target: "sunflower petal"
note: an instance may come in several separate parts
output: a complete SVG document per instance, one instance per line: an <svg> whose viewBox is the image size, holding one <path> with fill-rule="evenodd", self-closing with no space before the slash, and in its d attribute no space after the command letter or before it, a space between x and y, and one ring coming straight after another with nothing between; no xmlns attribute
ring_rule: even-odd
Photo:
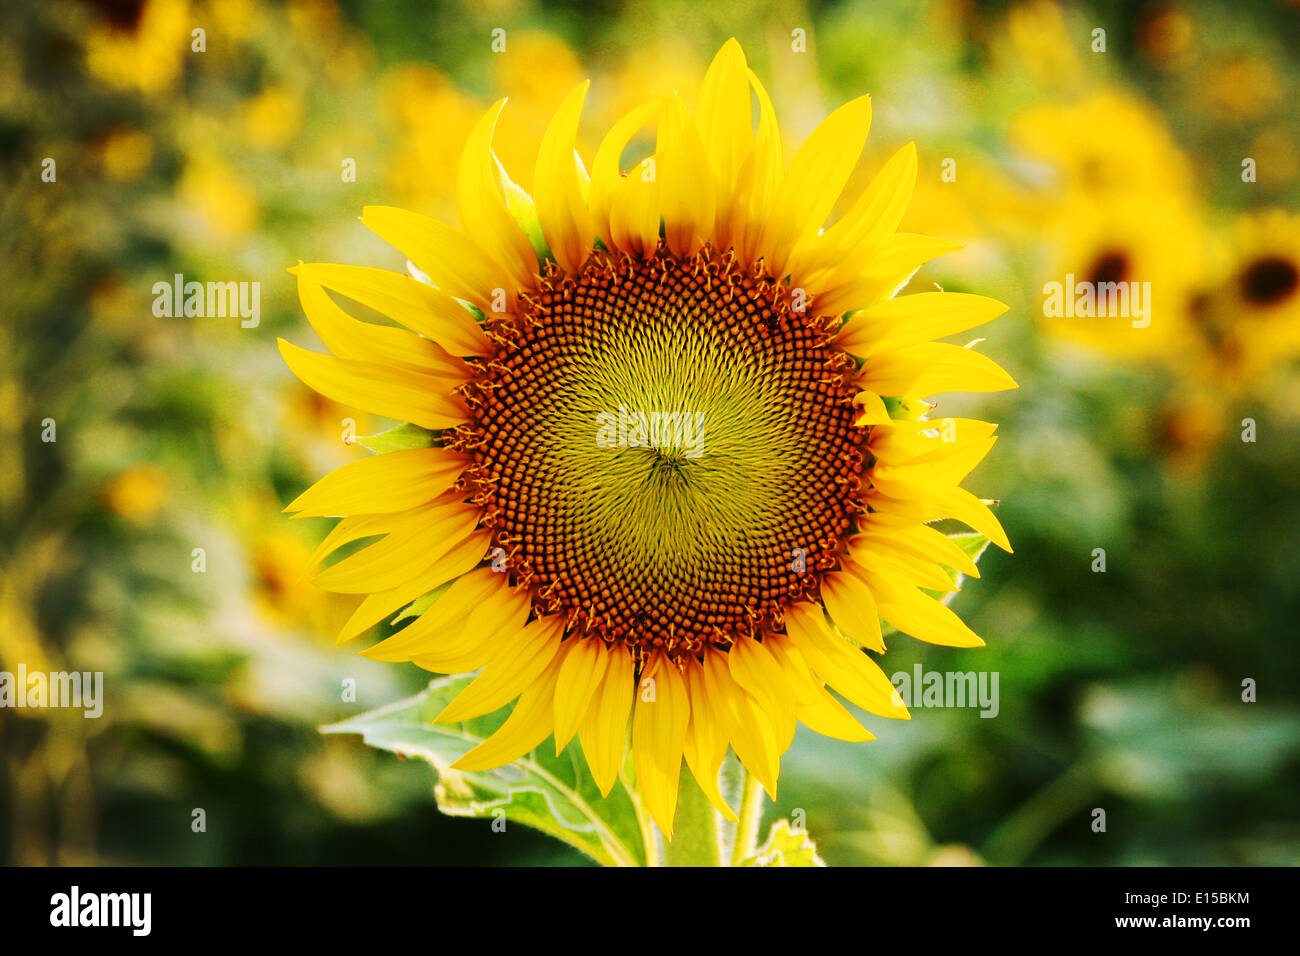
<svg viewBox="0 0 1300 956"><path fill-rule="evenodd" d="M452 770L467 771L485 770L511 763L535 749L551 734L553 725L553 701L555 690L557 668L553 666L545 671L540 678L523 692L507 720L498 730L451 765Z"/></svg>
<svg viewBox="0 0 1300 956"><path fill-rule="evenodd" d="M785 619L788 635L818 676L843 696L865 710L886 717L911 719L888 678L867 654L831 633L825 625L819 608L796 605L786 609Z"/></svg>
<svg viewBox="0 0 1300 956"><path fill-rule="evenodd" d="M414 508L428 503L446 491L466 467L468 461L459 454L440 447L402 450L355 460L342 465L322 478L285 508L285 512L296 512L298 517L320 517L369 514L390 514Z"/></svg>
<svg viewBox="0 0 1300 956"><path fill-rule="evenodd" d="M508 208L505 195L508 177L492 149L491 142L498 118L506 101L502 98L490 108L471 131L461 155L456 183L456 198L463 228L488 255L504 265L517 285L527 284L538 271L538 259L532 245Z"/></svg>
<svg viewBox="0 0 1300 956"><path fill-rule="evenodd" d="M555 743L557 756L577 732L603 679L610 655L594 641L575 637L565 642L564 657L560 663L555 704Z"/></svg>
<svg viewBox="0 0 1300 956"><path fill-rule="evenodd" d="M276 339L282 358L298 378L315 391L342 404L431 429L452 428L466 421L466 409L463 399L452 391L451 382L419 371L322 355L295 346L282 339Z"/></svg>
<svg viewBox="0 0 1300 956"><path fill-rule="evenodd" d="M549 668L559 650L564 623L560 615L537 618L513 634L495 638L492 655L481 673L435 718L436 723L460 721L495 711L518 696Z"/></svg>
<svg viewBox="0 0 1300 956"><path fill-rule="evenodd" d="M659 170L659 206L667 247L675 255L683 257L694 255L712 235L715 223L716 195L712 186L709 160L697 131L679 96L670 97L661 116L656 153L661 159Z"/></svg>
<svg viewBox="0 0 1300 956"><path fill-rule="evenodd" d="M469 572L482 560L490 544L491 536L486 530L474 534L456 544L445 553L434 559L429 566L415 575L405 584L389 590L371 593L364 599L341 629L338 639L339 643L352 639L428 592Z"/></svg>
<svg viewBox="0 0 1300 956"><path fill-rule="evenodd" d="M638 790L652 817L666 837L671 841L683 758L683 746L690 715L690 700L684 679L675 664L662 655L657 655L646 670L644 679L654 680L653 695L642 693L636 701L632 729L633 762Z"/></svg>
<svg viewBox="0 0 1300 956"><path fill-rule="evenodd" d="M691 717L684 743L683 753L689 768L707 799L728 821L736 822L738 818L721 794L718 777L722 762L725 758L731 733L730 710L708 695L701 665L693 659L687 662L685 676L691 701Z"/></svg>
<svg viewBox="0 0 1300 956"><path fill-rule="evenodd" d="M616 646L604 649L608 659L604 677L579 730L580 742L594 781L604 796L608 795L617 779L622 760L626 740L628 716L633 704L635 671L631 655L625 648Z"/></svg>
<svg viewBox="0 0 1300 956"><path fill-rule="evenodd" d="M512 285L504 269L493 257L465 234L435 219L393 207L369 206L364 208L361 217L363 224L405 254L436 286L452 296L472 303L485 312L513 312L515 305Z"/></svg>
<svg viewBox="0 0 1300 956"><path fill-rule="evenodd" d="M590 81L583 81L570 92L555 114L543 136L539 150L534 180L537 214L541 228L560 267L571 273L578 271L591 253L594 239L594 224L587 197L590 187L586 171L576 151L576 140L583 104Z"/></svg>
<svg viewBox="0 0 1300 956"><path fill-rule="evenodd" d="M867 584L855 576L844 572L829 572L822 577L822 595L827 611L837 627L858 644L882 653L885 649L875 598Z"/></svg>
<svg viewBox="0 0 1300 956"><path fill-rule="evenodd" d="M303 263L297 267L300 276L307 276L322 286L356 301L404 325L413 331L435 342L453 356L490 355L493 347L469 311L453 297L430 285L399 273L368 267L318 263Z"/></svg>
<svg viewBox="0 0 1300 956"><path fill-rule="evenodd" d="M869 96L863 96L844 104L827 117L810 135L795 155L780 184L763 235L761 250L774 274L782 274L792 248L802 239L815 235L830 213L844 188L865 145L871 121L871 101Z"/></svg>
<svg viewBox="0 0 1300 956"><path fill-rule="evenodd" d="M985 324L1006 312L1008 307L994 299L972 294L942 292L927 292L896 297L863 310L847 320L836 338L840 348L864 358L887 349L913 345L944 337Z"/></svg>

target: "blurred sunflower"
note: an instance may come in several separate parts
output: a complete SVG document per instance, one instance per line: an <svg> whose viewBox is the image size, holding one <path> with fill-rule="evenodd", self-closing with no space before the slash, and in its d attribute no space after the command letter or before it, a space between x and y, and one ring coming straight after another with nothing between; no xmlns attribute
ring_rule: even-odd
<svg viewBox="0 0 1300 956"><path fill-rule="evenodd" d="M406 254L423 281L376 269L315 263L294 268L305 313L335 358L280 342L282 357L304 382L335 400L418 426L397 431L408 444L334 470L285 509L301 516L344 516L316 555L371 536L384 537L318 573L315 583L330 591L368 594L339 636L350 639L423 596L412 624L363 653L448 674L484 669L437 719L457 722L519 702L499 730L453 765L463 771L501 766L554 737L558 752L577 735L597 785L607 794L620 774L629 719L636 789L658 826L671 837L683 758L717 811L734 820L717 781L728 746L771 795L797 722L844 740L872 738L827 688L881 716L907 717L887 677L861 649L884 651L881 620L930 643L969 647L983 642L928 591L953 591L955 572L977 574L971 558L928 522L955 517L1009 551L1006 535L985 503L959 485L994 445L994 425L959 418L940 434L932 422L892 419L885 397L1015 388L1007 373L973 349L932 341L991 321L1006 307L982 296L936 292L893 297L919 266L957 244L896 231L916 178L915 148L903 147L835 224L821 230L866 144L871 100L856 98L823 120L786 166L771 100L733 39L708 68L692 115L675 94L637 107L615 124L596 151L589 176L574 147L587 84L572 89L548 126L537 158L533 199L510 180L490 147L502 100L472 129L458 168L457 201L464 231L396 208L366 207L362 222ZM619 159L631 139L656 122L655 151L624 174ZM327 289L392 318L415 333L353 320Z"/></svg>
<svg viewBox="0 0 1300 956"><path fill-rule="evenodd" d="M187 0L130 0L120 3L100 1L93 4L104 13L103 21L92 26L87 35L85 45L86 67L93 76L112 88L137 90L144 94L158 94L170 90L180 76L189 44L192 18Z"/></svg>
<svg viewBox="0 0 1300 956"><path fill-rule="evenodd" d="M1200 361L1192 375L1204 381L1213 381L1230 394L1268 387L1270 370L1300 354L1300 218L1275 209L1266 213L1240 217L1233 232L1235 239L1227 264L1213 287L1195 298L1191 311Z"/></svg>
<svg viewBox="0 0 1300 956"><path fill-rule="evenodd" d="M1041 161L1057 173L1059 193L1065 199L1076 193L1097 201L1108 195L1188 194L1192 179L1189 162L1178 147L1156 111L1142 101L1121 90L1108 88L1092 93L1069 106L1045 105L1032 107L1017 115L1009 135L1022 152Z"/></svg>
<svg viewBox="0 0 1300 956"><path fill-rule="evenodd" d="M1133 197L1123 204L1101 205L1078 196L1061 218L1071 226L1062 230L1049 276L1056 282L1073 275L1075 284L1089 283L1099 290L1106 283L1139 283L1128 288L1149 291L1141 306L1142 315L1128 314L1078 316L1072 315L1044 316L1044 324L1052 334L1118 358L1176 360L1186 352L1188 307L1194 284L1203 278L1204 258L1201 224L1184 203L1159 194Z"/></svg>

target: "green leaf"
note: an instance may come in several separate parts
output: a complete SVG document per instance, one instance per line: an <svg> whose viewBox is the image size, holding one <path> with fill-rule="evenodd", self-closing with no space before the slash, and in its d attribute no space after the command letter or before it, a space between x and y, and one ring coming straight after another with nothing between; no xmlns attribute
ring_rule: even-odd
<svg viewBox="0 0 1300 956"><path fill-rule="evenodd" d="M434 443L435 433L413 424L407 423L375 435L355 438L356 442L376 454L381 454L401 450L432 447Z"/></svg>
<svg viewBox="0 0 1300 956"><path fill-rule="evenodd" d="M757 851L755 855L742 860L738 865L744 867L767 867L774 866L797 867L822 867L826 865L818 854L814 843L805 831L792 829L786 819L780 819L771 826L767 840Z"/></svg>
<svg viewBox="0 0 1300 956"><path fill-rule="evenodd" d="M396 617L391 620L390 624L395 625L408 618L418 616L426 610L451 587L455 579L448 581L416 599L402 610Z"/></svg>
<svg viewBox="0 0 1300 956"><path fill-rule="evenodd" d="M881 396L892 420L919 421L934 405L918 397L903 397Z"/></svg>
<svg viewBox="0 0 1300 956"><path fill-rule="evenodd" d="M601 796L574 742L557 757L550 738L538 749L511 764L486 771L461 772L450 769L450 765L496 730L508 717L505 710L458 723L434 723L434 718L473 679L472 675L435 679L418 695L320 729L322 733L361 735L369 746L427 760L437 771L435 794L440 810L449 815L512 821L538 829L574 847L604 865L644 866L644 842L632 802L624 788L616 787L607 799Z"/></svg>

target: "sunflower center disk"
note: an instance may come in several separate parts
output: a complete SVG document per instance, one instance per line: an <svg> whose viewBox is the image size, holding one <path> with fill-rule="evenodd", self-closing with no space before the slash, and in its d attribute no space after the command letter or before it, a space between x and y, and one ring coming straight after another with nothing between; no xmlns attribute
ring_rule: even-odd
<svg viewBox="0 0 1300 956"><path fill-rule="evenodd" d="M831 345L825 322L790 311L786 289L766 275L742 271L731 258L706 251L682 261L662 253L647 261L596 252L576 277L549 270L515 316L489 320L489 331L504 345L464 392L474 421L456 432L450 442L474 457L466 478L514 582L530 588L537 610L562 613L581 632L630 646L638 656L655 647L677 657L771 628L787 603L817 596L817 571L835 566L842 541L860 507L861 431L853 425L851 359Z"/></svg>

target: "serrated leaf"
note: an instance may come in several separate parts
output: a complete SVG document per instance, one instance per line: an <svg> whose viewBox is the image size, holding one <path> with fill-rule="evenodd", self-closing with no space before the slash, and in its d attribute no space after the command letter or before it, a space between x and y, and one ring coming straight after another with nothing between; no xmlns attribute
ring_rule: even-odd
<svg viewBox="0 0 1300 956"><path fill-rule="evenodd" d="M450 769L451 764L491 734L506 720L507 710L457 723L434 723L434 718L473 679L472 675L434 679L421 694L320 729L322 733L359 735L371 746L405 756L426 759L437 771L435 794L440 810L448 815L495 819L502 813L505 819L543 831L606 865L639 866L645 864L643 841L632 802L623 787L617 787L603 799L574 743L557 757L550 741L514 763L487 771L462 772Z"/></svg>
<svg viewBox="0 0 1300 956"><path fill-rule="evenodd" d="M766 867L775 866L798 867L824 867L825 863L816 851L816 847L806 831L792 829L786 819L780 819L774 823L765 842L754 855L741 861L738 865L744 867Z"/></svg>
<svg viewBox="0 0 1300 956"><path fill-rule="evenodd" d="M407 423L374 435L355 438L356 442L376 454L381 454L395 451L430 447L434 445L435 433L413 424Z"/></svg>

